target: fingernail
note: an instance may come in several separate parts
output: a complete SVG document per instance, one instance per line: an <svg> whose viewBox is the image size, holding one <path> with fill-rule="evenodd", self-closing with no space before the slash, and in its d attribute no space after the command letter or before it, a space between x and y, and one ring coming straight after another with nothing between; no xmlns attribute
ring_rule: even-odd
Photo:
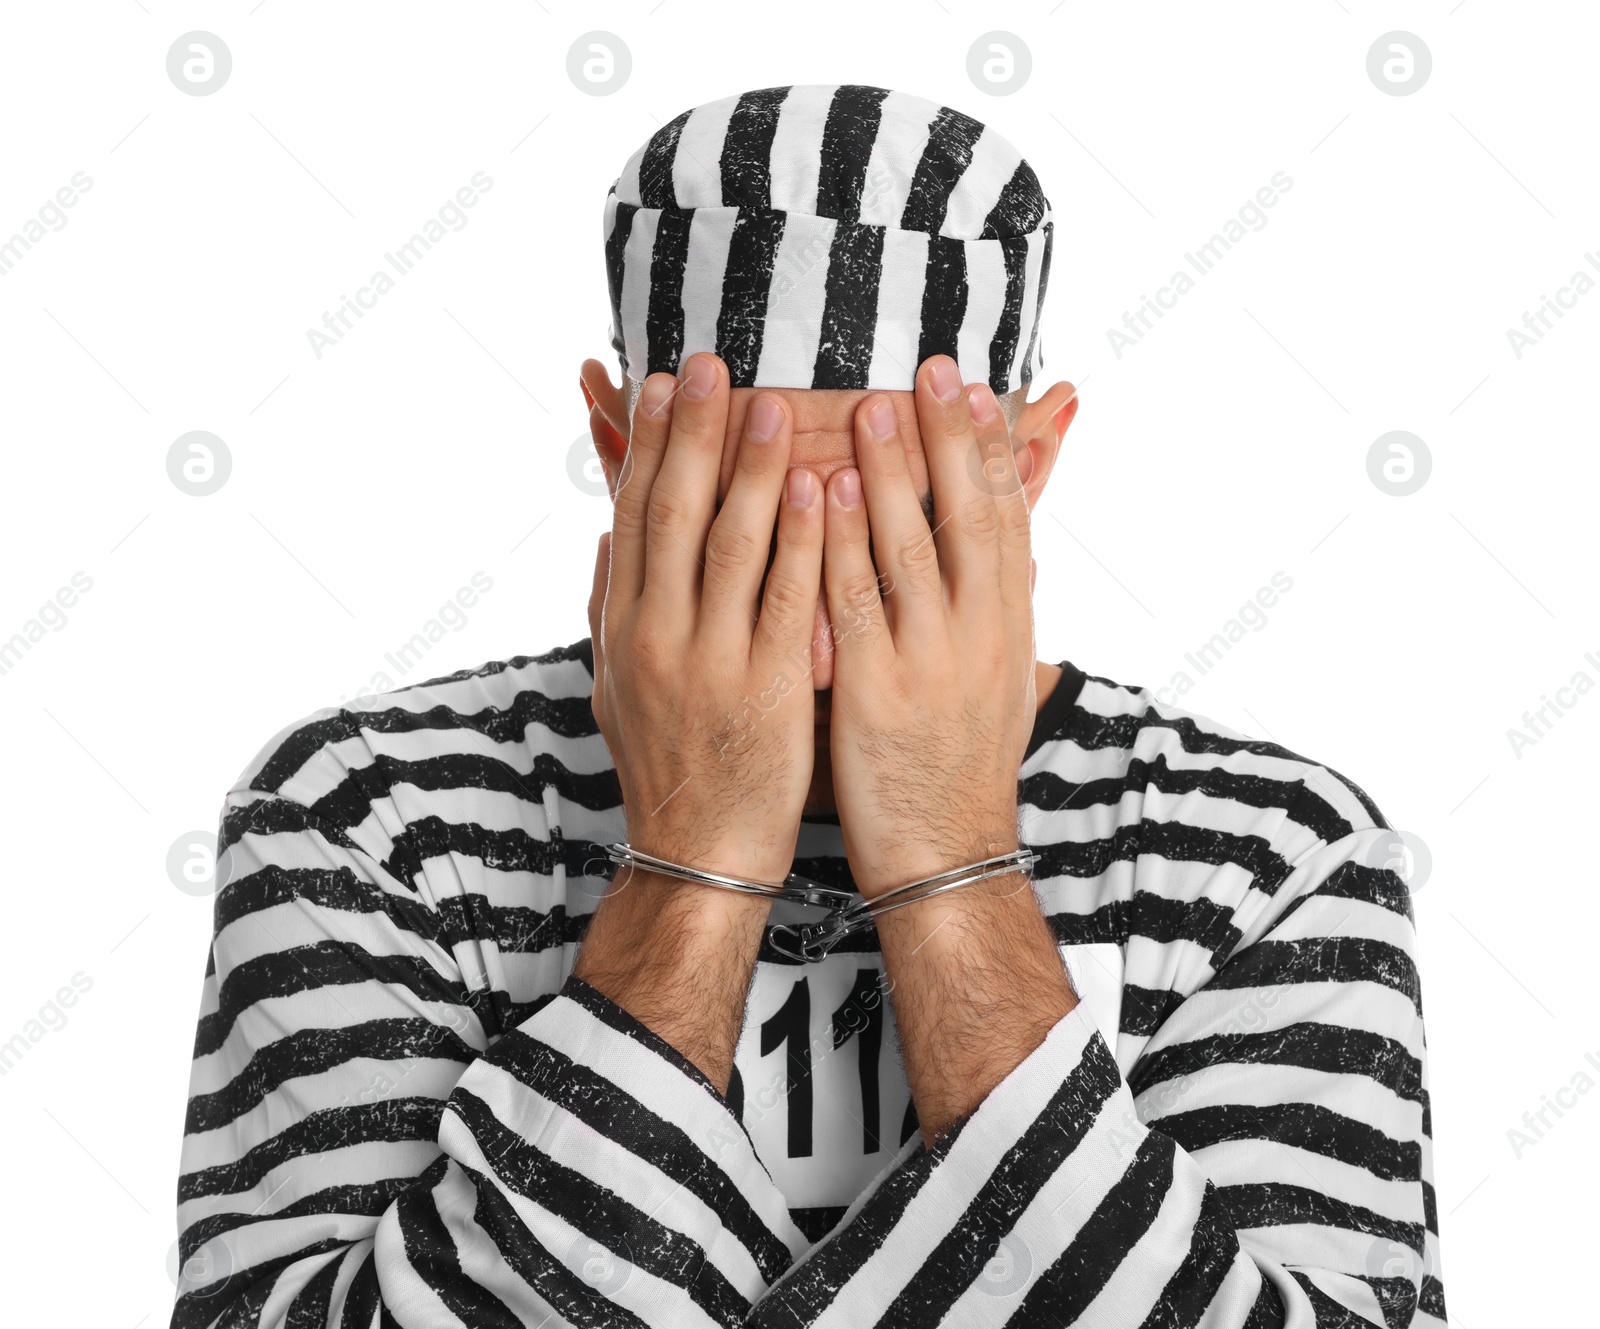
<svg viewBox="0 0 1600 1329"><path fill-rule="evenodd" d="M974 420L982 424L989 424L996 418L998 411L995 396L987 384L979 384L968 394L969 406Z"/></svg>
<svg viewBox="0 0 1600 1329"><path fill-rule="evenodd" d="M659 417L663 414L668 402L676 390L677 386L672 379L663 374L656 374L647 379L642 389L639 404L651 417Z"/></svg>
<svg viewBox="0 0 1600 1329"><path fill-rule="evenodd" d="M847 468L839 472L835 485L835 493L840 506L846 509L853 509L859 505L861 498L861 488L859 472L853 468Z"/></svg>
<svg viewBox="0 0 1600 1329"><path fill-rule="evenodd" d="M867 413L868 425L874 436L880 439L887 439L893 437L895 430L895 415L892 407L886 399L879 399L870 406Z"/></svg>
<svg viewBox="0 0 1600 1329"><path fill-rule="evenodd" d="M788 499L792 506L803 509L811 506L816 496L816 478L810 471L803 468L790 469L788 477L787 488Z"/></svg>
<svg viewBox="0 0 1600 1329"><path fill-rule="evenodd" d="M692 400L700 400L710 395L716 386L716 373L710 361L703 356L694 356L684 368L683 381L683 391L685 396Z"/></svg>
<svg viewBox="0 0 1600 1329"><path fill-rule="evenodd" d="M942 358L936 361L930 372L930 381L936 395L944 402L952 402L960 396L962 384L959 372L953 361L947 358Z"/></svg>
<svg viewBox="0 0 1600 1329"><path fill-rule="evenodd" d="M749 437L758 442L769 441L777 432L782 422L782 412L776 401L769 397L764 396L757 399L750 410L748 428Z"/></svg>

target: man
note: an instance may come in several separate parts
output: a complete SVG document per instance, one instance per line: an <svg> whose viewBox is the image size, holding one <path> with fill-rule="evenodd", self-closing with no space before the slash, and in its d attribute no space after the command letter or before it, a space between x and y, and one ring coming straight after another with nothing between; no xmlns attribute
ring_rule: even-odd
<svg viewBox="0 0 1600 1329"><path fill-rule="evenodd" d="M317 713L269 741L224 803L215 930L194 1060L178 1202L184 1272L173 1325L1429 1325L1442 1322L1424 1039L1409 896L1388 862L1394 835L1363 791L1326 767L1157 703L1147 692L1034 659L1028 526L1076 404L1065 382L1029 399L1054 223L1032 171L1002 138L949 108L872 87L756 90L681 114L632 156L606 202L606 256L624 392L591 360L582 377L615 508L595 564L589 640ZM769 895L790 873L850 894L849 918L903 886L994 860L1003 870L882 913L818 957L819 909Z"/></svg>

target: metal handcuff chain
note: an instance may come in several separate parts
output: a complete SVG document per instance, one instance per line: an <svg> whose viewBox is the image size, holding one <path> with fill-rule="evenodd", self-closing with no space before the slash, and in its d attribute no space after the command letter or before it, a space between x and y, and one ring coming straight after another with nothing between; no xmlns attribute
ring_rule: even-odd
<svg viewBox="0 0 1600 1329"><path fill-rule="evenodd" d="M781 884L773 885L669 862L620 842L607 846L607 855L613 862L716 888L831 909L827 917L810 924L775 924L768 936L774 948L786 957L808 963L821 960L848 935L867 929L879 915L996 876L1032 869L1039 855L1024 849L961 866L896 887L870 900L858 899L855 893L831 887L791 871Z"/></svg>

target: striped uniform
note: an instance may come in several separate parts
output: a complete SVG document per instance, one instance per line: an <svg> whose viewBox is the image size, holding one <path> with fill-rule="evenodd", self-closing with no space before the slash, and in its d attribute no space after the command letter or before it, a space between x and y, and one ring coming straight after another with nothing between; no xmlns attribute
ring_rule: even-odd
<svg viewBox="0 0 1600 1329"><path fill-rule="evenodd" d="M604 211L605 254L612 313L612 342L625 373L640 381L653 372L677 373L686 355L713 350L726 361L733 386L910 390L921 361L940 353L956 358L964 382L986 381L997 394L1029 384L1039 364L1037 323L1046 289L1053 234L1050 208L1033 170L1004 138L968 115L907 94L861 85L802 85L758 90L693 108L668 122L631 156L608 194Z"/></svg>
<svg viewBox="0 0 1600 1329"><path fill-rule="evenodd" d="M1086 998L957 1128L926 1149L916 1128L873 933L852 937L824 963L798 966L764 945L726 1098L668 1044L571 974L576 946L610 869L600 846L626 836L618 782L589 707L593 660L588 640L318 712L270 740L225 798L214 927L199 1019L177 1198L183 1274L172 1326L854 1325L1442 1325L1424 1035L1409 895L1387 860L1394 837L1363 791L1330 769L1068 666L1040 713L1020 774L1022 842L1040 855L1034 884ZM851 884L835 820L806 820L795 867L820 881Z"/></svg>

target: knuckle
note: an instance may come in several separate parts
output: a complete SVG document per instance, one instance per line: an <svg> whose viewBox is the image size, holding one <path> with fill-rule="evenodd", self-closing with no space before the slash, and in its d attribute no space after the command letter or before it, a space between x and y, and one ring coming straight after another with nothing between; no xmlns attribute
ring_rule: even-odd
<svg viewBox="0 0 1600 1329"><path fill-rule="evenodd" d="M1031 519L1024 497L1019 490L1003 496L998 506L998 517L1003 533L1009 537L1017 537L1024 536L1030 531Z"/></svg>
<svg viewBox="0 0 1600 1329"><path fill-rule="evenodd" d="M969 499L964 506L962 514L962 522L967 531L973 535L986 537L997 534L1000 526L1000 516L997 505L991 496L986 495Z"/></svg>
<svg viewBox="0 0 1600 1329"><path fill-rule="evenodd" d="M647 513L647 528L650 535L677 539L689 525L690 515L688 505L677 496L658 488L650 497Z"/></svg>
<svg viewBox="0 0 1600 1329"><path fill-rule="evenodd" d="M708 535L705 551L706 570L727 574L741 572L765 552L754 536L747 530L720 521L714 523Z"/></svg>
<svg viewBox="0 0 1600 1329"><path fill-rule="evenodd" d="M767 578L763 604L763 613L786 621L800 616L810 605L811 594L805 584L789 569L774 565Z"/></svg>
<svg viewBox="0 0 1600 1329"><path fill-rule="evenodd" d="M879 601L879 583L875 574L857 573L847 577L839 588L840 602L848 610L857 615L864 615L873 610Z"/></svg>
<svg viewBox="0 0 1600 1329"><path fill-rule="evenodd" d="M902 542L896 550L896 562L909 578L923 578L937 570L937 548L931 534L923 533Z"/></svg>

